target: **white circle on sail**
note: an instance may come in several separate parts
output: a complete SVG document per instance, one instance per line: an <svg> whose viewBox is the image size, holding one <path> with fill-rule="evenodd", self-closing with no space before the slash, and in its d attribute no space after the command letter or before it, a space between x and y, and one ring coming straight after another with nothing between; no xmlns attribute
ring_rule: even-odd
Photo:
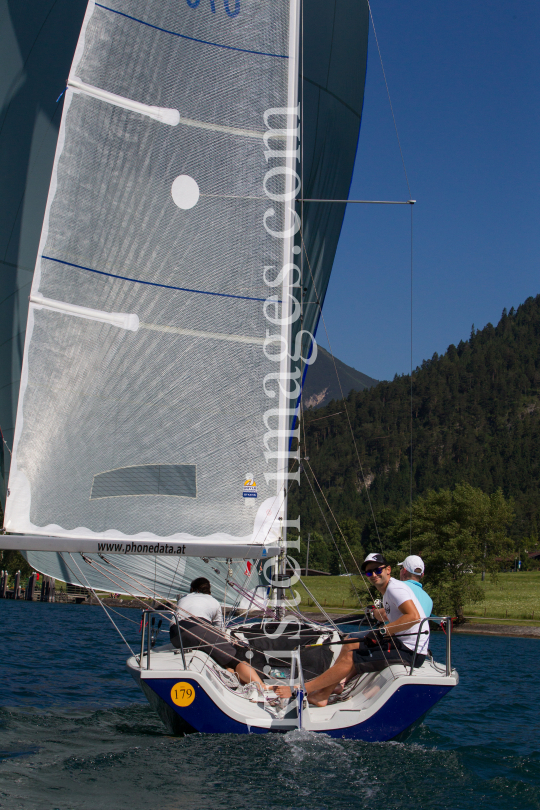
<svg viewBox="0 0 540 810"><path fill-rule="evenodd" d="M200 194L198 183L190 176L186 175L179 175L174 181L171 188L171 192L174 203L180 208L186 210L193 208L197 204Z"/></svg>

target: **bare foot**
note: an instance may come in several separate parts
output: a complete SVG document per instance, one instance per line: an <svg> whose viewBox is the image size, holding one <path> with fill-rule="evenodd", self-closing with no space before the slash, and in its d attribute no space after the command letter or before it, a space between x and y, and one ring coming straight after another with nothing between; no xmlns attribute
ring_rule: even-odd
<svg viewBox="0 0 540 810"><path fill-rule="evenodd" d="M318 690L311 693L307 695L308 703L316 707L325 707L328 703L328 689L324 690Z"/></svg>
<svg viewBox="0 0 540 810"><path fill-rule="evenodd" d="M318 699L314 698L310 695L307 696L308 702L309 704L315 707L326 707L328 703L328 699L316 700Z"/></svg>
<svg viewBox="0 0 540 810"><path fill-rule="evenodd" d="M333 694L339 695L343 692L346 682L347 679L344 678L340 683L336 685L333 691Z"/></svg>
<svg viewBox="0 0 540 810"><path fill-rule="evenodd" d="M272 687L275 692L280 698L284 699L291 698L292 694L291 690L289 686L284 684L279 684Z"/></svg>

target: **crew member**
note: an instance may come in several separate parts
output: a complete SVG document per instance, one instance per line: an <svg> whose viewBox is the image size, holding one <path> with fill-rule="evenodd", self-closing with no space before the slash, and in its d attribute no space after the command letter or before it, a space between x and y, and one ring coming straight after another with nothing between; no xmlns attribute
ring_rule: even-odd
<svg viewBox="0 0 540 810"><path fill-rule="evenodd" d="M205 619L208 623L221 629L224 627L223 615L220 604L215 598L211 596L211 586L209 580L203 577L199 577L191 582L190 589L190 593L183 597L179 598L177 605L177 611L180 619L189 619L193 617L199 617Z"/></svg>
<svg viewBox="0 0 540 810"><path fill-rule="evenodd" d="M383 597L384 608L390 624L375 631L371 631L360 641L354 641L344 645L335 664L321 675L305 684L308 701L317 706L325 706L331 693L343 679L347 680L359 673L380 671L392 664L412 665L417 639L418 646L414 664L416 668L422 665L428 652L429 630L427 621L420 627L421 620L425 618L425 613L415 593L404 583L391 577L391 568L382 554L372 553L367 556L362 565L362 571L373 583ZM280 697L289 697L291 693L288 686L280 685L274 688Z"/></svg>
<svg viewBox="0 0 540 810"><path fill-rule="evenodd" d="M244 660L239 660L239 652L235 646L228 641L223 631L224 623L220 604L211 594L210 581L202 576L192 581L189 594L179 599L177 605L178 625L184 647L197 648L205 652L222 667L236 673L241 683L258 683L264 690L264 684L257 672ZM173 622L170 627L171 642L176 648L180 647L177 624Z"/></svg>
<svg viewBox="0 0 540 810"><path fill-rule="evenodd" d="M424 562L420 556L416 555L410 555L402 562L397 564L400 566L400 580L408 585L416 596L427 618L431 615L433 607L433 601L423 588L422 580L425 568Z"/></svg>
<svg viewBox="0 0 540 810"><path fill-rule="evenodd" d="M410 555L402 562L397 564L400 566L400 580L408 585L416 596L427 618L431 615L433 607L433 602L431 598L423 589L423 585L421 580L424 575L424 562L418 555ZM376 620L384 622L389 622L387 614L383 608L373 609L373 615Z"/></svg>

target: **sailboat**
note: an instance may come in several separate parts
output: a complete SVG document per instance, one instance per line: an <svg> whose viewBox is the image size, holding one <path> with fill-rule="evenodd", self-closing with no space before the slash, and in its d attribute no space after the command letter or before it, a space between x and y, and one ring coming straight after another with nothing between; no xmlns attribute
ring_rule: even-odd
<svg viewBox="0 0 540 810"><path fill-rule="evenodd" d="M63 111L31 289L13 445L5 503L5 531L0 546L24 550L30 565L47 575L92 589L134 594L145 604L140 651L132 653L126 666L173 732L262 733L296 728L366 740L389 740L407 733L458 680L449 655L444 668L431 659L416 669L397 665L356 680L326 708L308 706L301 688L285 706L263 693L244 688L203 650L153 644L163 617L175 624L174 602L196 576L205 576L226 609L256 611L258 619L230 620L229 632L265 660L263 671L269 686L284 678L299 683L336 659L343 633L331 622L315 623L302 616L287 593L294 584L285 571L295 545L286 532L302 528L287 512L287 493L301 482L298 419L303 379L318 350L314 338L342 224L355 158L363 103L369 16L368 0L105 0L89 0L64 94Z"/></svg>

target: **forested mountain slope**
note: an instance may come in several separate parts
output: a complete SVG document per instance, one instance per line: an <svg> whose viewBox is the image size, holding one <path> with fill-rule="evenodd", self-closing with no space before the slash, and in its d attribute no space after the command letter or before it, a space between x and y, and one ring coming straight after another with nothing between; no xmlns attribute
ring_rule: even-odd
<svg viewBox="0 0 540 810"><path fill-rule="evenodd" d="M472 332L469 341L450 346L443 356L434 355L413 372L412 399L413 447L413 497L433 489L466 482L490 494L500 487L505 495L515 498L516 518L510 530L515 539L526 537L537 540L540 515L540 295L508 313L504 310L499 325ZM351 392L344 403L334 401L314 412L305 410L301 435L306 440L301 455L309 457L301 485L291 487L289 516L302 515L302 534L309 529L328 533L306 477L316 486L311 469L321 485L332 509L340 519L353 518L368 532L370 511L366 495L366 485L383 527L391 512L408 504L410 480L411 378L405 375L360 392ZM363 479L345 414L333 415L345 406L348 410L364 475Z"/></svg>

